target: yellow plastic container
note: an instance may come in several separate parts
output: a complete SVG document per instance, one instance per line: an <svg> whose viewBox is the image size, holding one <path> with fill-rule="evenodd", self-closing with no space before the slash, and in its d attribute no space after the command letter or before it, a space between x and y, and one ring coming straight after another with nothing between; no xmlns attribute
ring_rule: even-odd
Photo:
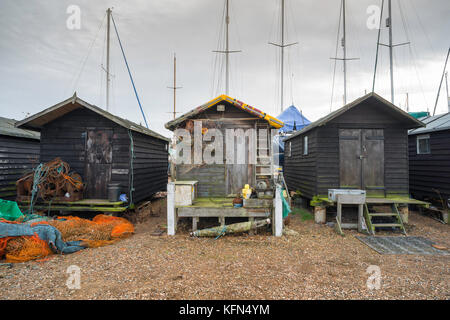
<svg viewBox="0 0 450 320"><path fill-rule="evenodd" d="M244 199L249 199L251 195L252 191L249 185L247 183L242 190L242 195Z"/></svg>

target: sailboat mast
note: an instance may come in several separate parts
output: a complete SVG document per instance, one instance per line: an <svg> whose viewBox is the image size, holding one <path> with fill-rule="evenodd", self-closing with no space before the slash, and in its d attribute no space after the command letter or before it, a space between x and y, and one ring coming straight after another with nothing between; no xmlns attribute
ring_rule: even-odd
<svg viewBox="0 0 450 320"><path fill-rule="evenodd" d="M226 95L229 95L230 75L229 64L230 66L229 55L231 53L235 53L242 52L239 50L230 50L229 47L229 29L230 21L229 8L230 8L229 4L229 0L225 0L225 50L215 50L212 52L218 53L225 54L225 91Z"/></svg>
<svg viewBox="0 0 450 320"><path fill-rule="evenodd" d="M439 88L438 91L434 108L433 115L434 116L436 111L437 103L438 105L439 97L443 80L446 73L447 65L450 53L450 47L449 47L446 58L442 75L440 82Z"/></svg>
<svg viewBox="0 0 450 320"><path fill-rule="evenodd" d="M174 74L173 91L173 119L177 118L176 117L176 89L177 91L176 82L176 54L174 54Z"/></svg>
<svg viewBox="0 0 450 320"><path fill-rule="evenodd" d="M392 13L391 0L388 0L388 12L389 16L388 20L389 30L389 46L390 66L390 72L391 92L391 103L395 104L394 103L394 83L393 56L393 46L392 25Z"/></svg>
<svg viewBox="0 0 450 320"><path fill-rule="evenodd" d="M347 67L346 46L346 17L345 0L342 0L342 7L343 13L342 11L343 19L343 36L342 40L343 52L343 62L344 82L344 105L348 104L347 103Z"/></svg>
<svg viewBox="0 0 450 320"><path fill-rule="evenodd" d="M284 40L285 42L284 36L285 30L284 32L285 20L284 22L285 16L285 0L282 0L281 7L281 68L281 84L280 93L281 99L280 104L281 112L283 112L284 96L284 47L285 45Z"/></svg>
<svg viewBox="0 0 450 320"><path fill-rule="evenodd" d="M106 63L106 109L108 112L109 108L109 101L110 81L110 30L111 12L111 8L107 8L107 34Z"/></svg>
<svg viewBox="0 0 450 320"><path fill-rule="evenodd" d="M298 42L286 44L285 41L285 0L281 0L281 43L277 43L269 42L270 45L273 45L280 48L281 50L281 61L280 66L281 70L280 75L281 75L280 88L281 92L280 93L281 98L280 99L280 106L281 112L283 111L284 97L284 48L297 44L298 44Z"/></svg>
<svg viewBox="0 0 450 320"><path fill-rule="evenodd" d="M229 25L230 21L229 12L229 0L226 0L226 22L225 20L226 26L226 47L225 51L226 59L226 95L229 95Z"/></svg>
<svg viewBox="0 0 450 320"><path fill-rule="evenodd" d="M174 52L173 70L173 86L168 88L173 90L173 119L177 118L176 117L176 92L177 90L183 88L181 87L177 87L176 78L176 55Z"/></svg>
<svg viewBox="0 0 450 320"><path fill-rule="evenodd" d="M339 23L339 27L340 27L341 19L342 18L343 35L341 40L341 44L343 49L343 58L335 57L329 58L333 60L338 60L343 62L344 89L343 100L344 105L348 104L347 103L347 61L352 60L357 60L360 58L348 58L347 55L346 31L346 5L345 0L341 0L341 4L342 12L340 10ZM339 28L338 31L337 41L336 48L336 54L337 52L337 48L338 48L340 28Z"/></svg>

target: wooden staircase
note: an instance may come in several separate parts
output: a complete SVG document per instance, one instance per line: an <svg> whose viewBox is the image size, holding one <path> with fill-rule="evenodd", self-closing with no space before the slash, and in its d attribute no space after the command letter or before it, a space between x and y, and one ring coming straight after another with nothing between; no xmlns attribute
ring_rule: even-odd
<svg viewBox="0 0 450 320"><path fill-rule="evenodd" d="M370 234L375 235L376 228L384 228L386 227L397 228L402 231L404 235L407 235L403 222L396 203L390 203L384 204L380 203L376 203L376 205L382 205L391 207L392 212L370 212L369 209L372 203L366 202L364 205L364 217L367 228ZM378 222L375 220L392 220L388 222L385 221Z"/></svg>

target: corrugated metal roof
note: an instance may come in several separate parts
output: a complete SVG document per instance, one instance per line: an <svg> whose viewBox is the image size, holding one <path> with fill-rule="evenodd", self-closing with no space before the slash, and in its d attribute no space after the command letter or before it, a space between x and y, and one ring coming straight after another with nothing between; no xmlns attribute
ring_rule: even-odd
<svg viewBox="0 0 450 320"><path fill-rule="evenodd" d="M33 139L38 140L40 139L40 133L35 131L22 129L18 128L15 127L15 122L16 124L17 120L1 117L0 118L0 135L3 135L16 137Z"/></svg>
<svg viewBox="0 0 450 320"><path fill-rule="evenodd" d="M248 105L236 99L230 97L226 95L220 95L214 99L200 106L165 124L165 127L170 130L175 130L178 125L200 113L215 105L220 102L224 101L228 102L235 107L241 109L246 112L267 121L270 125L278 129L283 127L284 123L280 120L267 114L262 111L258 109Z"/></svg>
<svg viewBox="0 0 450 320"><path fill-rule="evenodd" d="M38 130L42 129L42 126L78 108L84 107L110 120L127 129L137 132L163 140L170 142L171 140L151 130L126 119L121 118L110 113L77 97L75 92L74 96L64 101L42 111L36 114L16 123L16 127L27 128Z"/></svg>
<svg viewBox="0 0 450 320"><path fill-rule="evenodd" d="M403 117L411 123L410 127L415 128L425 126L422 122L416 119L409 114L383 98L377 94L373 92L365 95L344 106L341 108L332 112L320 119L312 123L303 129L296 132L284 140L285 141L289 140L297 136L305 133L317 127L322 126L326 124L330 121L365 101L369 99L375 99Z"/></svg>
<svg viewBox="0 0 450 320"><path fill-rule="evenodd" d="M437 115L435 116L431 116L420 118L421 121L427 125L423 128L413 129L409 131L409 135L413 135L426 133L433 132L437 131L450 130L450 113L446 113L446 114Z"/></svg>

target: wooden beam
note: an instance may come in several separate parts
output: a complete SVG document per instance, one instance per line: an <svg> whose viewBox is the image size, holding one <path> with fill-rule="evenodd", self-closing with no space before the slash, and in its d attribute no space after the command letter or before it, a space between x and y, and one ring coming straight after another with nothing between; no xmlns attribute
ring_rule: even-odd
<svg viewBox="0 0 450 320"><path fill-rule="evenodd" d="M268 217L270 214L268 210L264 210L253 209L253 210L242 208L235 208L221 207L217 208L211 207L178 207L177 210L177 216L180 217Z"/></svg>
<svg viewBox="0 0 450 320"><path fill-rule="evenodd" d="M176 232L177 218L177 211L175 208L175 185L173 182L169 182L167 186L167 231L169 236L174 236Z"/></svg>

